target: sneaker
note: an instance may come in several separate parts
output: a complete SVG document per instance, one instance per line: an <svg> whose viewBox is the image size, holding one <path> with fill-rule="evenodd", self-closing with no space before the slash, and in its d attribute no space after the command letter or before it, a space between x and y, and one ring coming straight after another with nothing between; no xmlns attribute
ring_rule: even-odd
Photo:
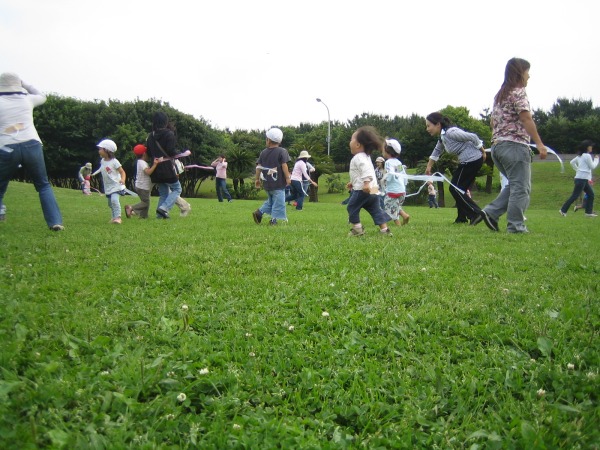
<svg viewBox="0 0 600 450"><path fill-rule="evenodd" d="M487 227L491 230L497 232L499 231L498 226L498 222L487 214L485 210L481 210L481 216Z"/></svg>
<svg viewBox="0 0 600 450"><path fill-rule="evenodd" d="M401 225L402 226L407 225L409 223L410 217L410 216L405 217L407 218L403 218Z"/></svg>
<svg viewBox="0 0 600 450"><path fill-rule="evenodd" d="M589 213L591 214L586 213L585 216L586 217L591 217L589 218L597 217L599 216L595 213Z"/></svg>
<svg viewBox="0 0 600 450"><path fill-rule="evenodd" d="M180 215L181 217L185 217L189 214L191 210L191 206L188 208L183 209L180 211Z"/></svg>
<svg viewBox="0 0 600 450"><path fill-rule="evenodd" d="M111 222L113 224L121 224L122 222L121 218L119 217L112 219Z"/></svg>
<svg viewBox="0 0 600 450"><path fill-rule="evenodd" d="M561 208L559 211L559 212L561 216L566 217L567 215L567 213L563 212Z"/></svg>
<svg viewBox="0 0 600 450"><path fill-rule="evenodd" d="M256 224L260 224L262 220L263 213L258 209L252 213L253 218Z"/></svg>
<svg viewBox="0 0 600 450"><path fill-rule="evenodd" d="M0 221L5 221L6 219L6 215L4 214L0 214Z"/></svg>
<svg viewBox="0 0 600 450"><path fill-rule="evenodd" d="M380 230L380 234L390 236L390 237L393 236L393 235L390 229L388 228L384 229L386 230Z"/></svg>
<svg viewBox="0 0 600 450"><path fill-rule="evenodd" d="M50 230L55 231L64 231L64 226L59 224L57 224L50 227Z"/></svg>
<svg viewBox="0 0 600 450"><path fill-rule="evenodd" d="M165 210L161 208L157 208L156 210L156 214L160 216L165 219L169 219L170 217L168 211Z"/></svg>
<svg viewBox="0 0 600 450"><path fill-rule="evenodd" d="M361 236L365 234L364 227L359 228L361 229L352 228L348 234L348 236Z"/></svg>
<svg viewBox="0 0 600 450"><path fill-rule="evenodd" d="M578 205L574 205L573 212L577 212L579 208Z"/></svg>
<svg viewBox="0 0 600 450"><path fill-rule="evenodd" d="M233 202L233 199L229 199L228 202L229 203Z"/></svg>
<svg viewBox="0 0 600 450"><path fill-rule="evenodd" d="M126 218L131 218L133 211L132 207L129 205L125 205L125 210Z"/></svg>
<svg viewBox="0 0 600 450"><path fill-rule="evenodd" d="M269 221L269 225L273 226L277 225L277 219L273 218Z"/></svg>
<svg viewBox="0 0 600 450"><path fill-rule="evenodd" d="M482 220L483 222L483 215L480 213L474 217L470 219L470 226L474 226L478 225Z"/></svg>

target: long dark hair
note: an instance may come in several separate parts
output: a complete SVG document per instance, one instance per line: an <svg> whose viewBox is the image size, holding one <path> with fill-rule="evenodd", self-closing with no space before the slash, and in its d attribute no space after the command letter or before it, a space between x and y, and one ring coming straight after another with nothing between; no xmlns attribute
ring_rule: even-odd
<svg viewBox="0 0 600 450"><path fill-rule="evenodd" d="M530 63L524 59L518 58L512 58L506 63L504 81L500 89L494 98L494 105L501 105L507 97L510 91L518 87L522 87L524 83L524 75L526 71L530 69Z"/></svg>
<svg viewBox="0 0 600 450"><path fill-rule="evenodd" d="M356 130L356 140L362 145L364 149L366 154L369 155L374 151L381 151L383 146L384 140L379 134L373 126L363 126Z"/></svg>
<svg viewBox="0 0 600 450"><path fill-rule="evenodd" d="M445 116L438 112L435 112L430 114L426 117L426 121L427 120L434 125L441 124L441 129L446 130L450 127L451 127L451 123L449 118Z"/></svg>

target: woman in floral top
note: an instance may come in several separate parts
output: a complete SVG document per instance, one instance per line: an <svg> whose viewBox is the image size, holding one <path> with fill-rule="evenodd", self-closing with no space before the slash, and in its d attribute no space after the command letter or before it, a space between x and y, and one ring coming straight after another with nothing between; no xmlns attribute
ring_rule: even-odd
<svg viewBox="0 0 600 450"><path fill-rule="evenodd" d="M507 213L507 233L528 233L524 220L524 212L529 206L531 186L531 152L529 147L530 139L535 142L541 159L546 159L547 152L534 123L528 98L525 89L528 83L530 64L525 59L511 58L506 65L504 82L495 97L492 115L492 127L493 131L491 153L493 161L498 169L509 181L508 186L500 192L496 199L482 209L480 217L471 224L475 225L483 220L492 231L498 231L498 219L502 214Z"/></svg>

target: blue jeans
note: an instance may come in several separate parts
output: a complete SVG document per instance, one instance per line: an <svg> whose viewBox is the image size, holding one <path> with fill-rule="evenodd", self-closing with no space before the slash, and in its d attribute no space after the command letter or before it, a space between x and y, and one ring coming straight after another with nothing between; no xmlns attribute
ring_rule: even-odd
<svg viewBox="0 0 600 450"><path fill-rule="evenodd" d="M108 205L111 209L112 217L112 219L119 218L121 217L120 194L116 192L105 196L108 198Z"/></svg>
<svg viewBox="0 0 600 450"><path fill-rule="evenodd" d="M295 180L291 180L291 190L290 194L286 196L285 201L288 202L295 200L297 202L296 209L301 210L303 209L303 205L305 194L303 187L303 182Z"/></svg>
<svg viewBox="0 0 600 450"><path fill-rule="evenodd" d="M26 142L16 144L12 144L0 149L0 207L4 207L3 199L7 189L9 181L20 165L22 165L33 182L35 188L38 193L44 217L49 228L55 225L62 225L62 216L47 175L43 152L43 148L41 142L35 140L31 140ZM10 152L6 147L13 150Z"/></svg>
<svg viewBox="0 0 600 450"><path fill-rule="evenodd" d="M567 201L563 205L560 210L564 213L566 213L573 202L578 198L582 191L587 195L587 199L585 199L584 204L586 214L592 214L593 212L594 193L592 188L588 181L589 180L574 178L574 188L573 192Z"/></svg>
<svg viewBox="0 0 600 450"><path fill-rule="evenodd" d="M168 212L172 209L177 199L180 195L182 191L181 185L179 181L172 183L158 183L159 199L157 207L162 209ZM157 217L163 217L158 215L157 215Z"/></svg>
<svg viewBox="0 0 600 450"><path fill-rule="evenodd" d="M223 196L225 196L231 202L232 198L227 188L226 181L226 179L217 177L215 180L216 180L216 190L219 202L223 202Z"/></svg>
<svg viewBox="0 0 600 450"><path fill-rule="evenodd" d="M524 212L529 206L531 187L531 166L532 156L528 145L509 141L502 141L492 146L491 154L494 163L498 169L508 180L508 184L491 203L484 207L485 212L496 221L502 214L507 213L507 232L512 233L526 232L527 228L524 222Z"/></svg>
<svg viewBox="0 0 600 450"><path fill-rule="evenodd" d="M349 222L354 225L360 223L360 211L363 207L371 216L375 224L380 225L388 222L392 219L380 208L380 196L375 194L370 194L360 190L353 190L349 201L347 205L347 209L349 216Z"/></svg>
<svg viewBox="0 0 600 450"><path fill-rule="evenodd" d="M287 217L285 205L285 189L278 189L274 190L267 190L267 199L264 203L259 209L263 214L268 214L274 219L287 221Z"/></svg>

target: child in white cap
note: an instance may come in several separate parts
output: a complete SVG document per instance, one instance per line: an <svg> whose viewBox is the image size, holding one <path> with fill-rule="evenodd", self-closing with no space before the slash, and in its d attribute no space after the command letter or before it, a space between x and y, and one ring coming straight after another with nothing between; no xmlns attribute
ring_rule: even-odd
<svg viewBox="0 0 600 450"><path fill-rule="evenodd" d="M409 221L410 217L402 208L405 198L406 191L404 174L404 169L398 157L401 151L401 145L396 139L386 139L383 154L386 159L385 166L386 175L385 176L385 184L384 211L389 215L396 225L406 225ZM402 222L398 219L402 216Z"/></svg>
<svg viewBox="0 0 600 450"><path fill-rule="evenodd" d="M263 214L267 214L271 216L270 225L276 225L279 220L287 221L287 216L285 204L285 190L286 186L291 184L290 174L287 164L290 160L289 152L280 146L283 139L283 132L277 128L272 128L266 132L266 143L267 147L261 153L258 159L255 174L255 187L260 190L262 178L262 186L265 190L267 194L267 199L261 207L252 213L255 223L260 225Z"/></svg>
<svg viewBox="0 0 600 450"><path fill-rule="evenodd" d="M111 209L112 217L110 223L115 224L121 224L121 212L120 197L125 187L126 174L121 165L114 155L118 149L116 145L112 140L106 139L97 144L99 154L102 158L100 168L91 175L102 174L104 189L105 194L108 200L108 204Z"/></svg>

